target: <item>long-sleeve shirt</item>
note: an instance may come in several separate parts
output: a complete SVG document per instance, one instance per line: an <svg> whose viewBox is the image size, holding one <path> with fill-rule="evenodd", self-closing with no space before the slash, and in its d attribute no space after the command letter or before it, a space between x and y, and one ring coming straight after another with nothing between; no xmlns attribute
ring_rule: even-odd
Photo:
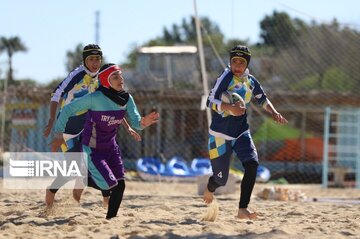
<svg viewBox="0 0 360 239"><path fill-rule="evenodd" d="M120 106L111 100L100 91L97 91L73 101L65 106L59 116L54 129L55 132L64 132L66 124L69 118L82 110L86 110L88 111L84 128L82 135L82 143L92 148L101 149L107 149L113 147L116 143L115 139L118 128L127 112L129 118L129 122L132 127L141 131L141 117L138 111L132 96L129 94L129 99L126 105Z"/></svg>
<svg viewBox="0 0 360 239"><path fill-rule="evenodd" d="M71 71L67 77L55 88L52 94L51 101L59 103L61 99L63 99L61 103L60 110L66 105L74 100L94 91L97 89L98 85L97 74L89 72L84 65L80 65L80 66ZM86 111L79 111L70 119L69 119L66 131L64 132L70 135L76 135L80 133L83 129L86 115Z"/></svg>
<svg viewBox="0 0 360 239"><path fill-rule="evenodd" d="M267 101L267 97L260 84L255 77L249 74L249 70L247 68L244 74L240 77L235 76L232 72L229 66L228 66L217 79L214 86L210 92L207 102L207 106L212 109L212 121L209 129L209 133L214 136L223 138L229 140L237 139L243 133L249 129L249 126L247 120L247 113L240 116L232 116L221 110L221 94L225 91L237 92L244 100L247 106L248 106L253 96L259 105L263 105Z"/></svg>

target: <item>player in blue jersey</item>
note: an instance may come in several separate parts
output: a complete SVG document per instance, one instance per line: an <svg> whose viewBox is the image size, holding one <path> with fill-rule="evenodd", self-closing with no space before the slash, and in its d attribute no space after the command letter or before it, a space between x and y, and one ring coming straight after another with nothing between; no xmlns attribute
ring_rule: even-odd
<svg viewBox="0 0 360 239"><path fill-rule="evenodd" d="M125 173L120 148L116 141L116 137L117 131L126 114L129 118L131 126L136 129L141 130L157 122L159 117L159 113L153 112L143 117L140 116L133 98L128 92L124 91L124 81L121 70L116 64L107 64L100 68L99 79L101 84L95 92L87 95L65 106L62 111L57 121L54 129L56 135L52 143L52 151L57 150L64 141L63 134L68 120L78 112L84 110L88 111L83 133L82 134L82 151L87 154L88 175L88 185L97 189L111 191L108 209L106 217L108 219L115 217L120 206L125 188Z"/></svg>
<svg viewBox="0 0 360 239"><path fill-rule="evenodd" d="M238 45L230 50L230 64L222 73L218 78L208 97L207 104L212 110L212 121L209 130L209 138L208 143L209 155L211 162L213 174L209 179L203 198L205 203L212 203L215 190L219 187L225 185L228 179L231 155L233 151L240 160L244 168L244 176L241 183L241 192L238 212L237 217L241 219L255 219L257 215L248 209L248 206L256 178L258 164L258 155L250 133L249 126L247 120L246 107L241 107L240 102L233 104L221 102L221 94L225 91L229 91L238 93L248 105L252 97L268 112L270 113L275 121L281 124L287 123L287 121L274 107L267 97L260 84L255 77L249 74L248 66L251 58L251 54L247 46ZM226 112L232 111L232 115Z"/></svg>
<svg viewBox="0 0 360 239"><path fill-rule="evenodd" d="M83 64L73 70L69 74L54 90L51 98L50 109L50 117L47 125L44 131L44 136L48 137L52 128L56 118L55 116L59 103L61 103L61 108L74 100L94 91L98 86L98 81L97 77L102 61L102 56L103 56L101 48L95 44L89 44L84 47L82 54L83 58ZM71 117L67 123L64 133L66 143L62 145L62 150L72 152L80 152L80 135L84 126L86 115L86 111L82 111ZM60 187L64 185L70 178L66 178L59 176L53 182L46 191L46 197L45 201L47 206L52 206L56 193ZM80 201L82 190L81 182L77 181L76 186L73 191L73 196L76 201ZM124 119L124 125L127 130L136 140L140 140L140 135L135 132L127 123ZM108 203L110 192L102 191L104 207Z"/></svg>

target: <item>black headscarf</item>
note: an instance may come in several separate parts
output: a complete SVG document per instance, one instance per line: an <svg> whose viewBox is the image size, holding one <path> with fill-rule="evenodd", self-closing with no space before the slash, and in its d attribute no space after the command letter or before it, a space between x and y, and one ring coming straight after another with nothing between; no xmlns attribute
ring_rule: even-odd
<svg viewBox="0 0 360 239"><path fill-rule="evenodd" d="M123 90L119 91L117 91L114 89L110 87L111 88L106 88L100 85L97 90L101 91L101 92L111 100L117 104L121 106L122 106L126 105L129 99L129 93Z"/></svg>

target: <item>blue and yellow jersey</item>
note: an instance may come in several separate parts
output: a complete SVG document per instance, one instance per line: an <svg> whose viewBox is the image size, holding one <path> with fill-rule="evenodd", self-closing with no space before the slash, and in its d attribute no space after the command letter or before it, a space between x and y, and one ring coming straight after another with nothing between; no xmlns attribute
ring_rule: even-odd
<svg viewBox="0 0 360 239"><path fill-rule="evenodd" d="M63 99L61 106L61 108L75 99L83 96L96 90L98 86L98 82L97 77L91 77L87 72L86 68L82 65L81 65L69 73L69 74L55 89L52 94L51 101L60 102L61 99ZM77 113L80 114L82 113Z"/></svg>
<svg viewBox="0 0 360 239"><path fill-rule="evenodd" d="M60 102L61 100L60 112L63 107L76 99L80 98L87 94L95 91L98 87L98 81L97 76L93 77L89 75L91 74L82 64L80 66L71 71L67 77L56 87L52 94L51 101ZM69 121L65 133L72 135L76 135L80 133L83 129L85 121L86 110L77 112L76 112L76 113Z"/></svg>
<svg viewBox="0 0 360 239"><path fill-rule="evenodd" d="M235 76L231 71L230 66L228 66L216 81L214 86L210 92L207 102L207 106L212 109L212 121L210 126L209 133L214 136L223 138L228 140L232 140L238 138L243 133L249 129L249 126L247 122L247 114L240 116L232 116L221 110L221 94L225 91L230 91L235 92L243 98L247 106L248 106L252 98L255 98L258 104L262 105L267 101L267 97L260 84L255 77L249 74L249 70L247 68L244 74L240 77Z"/></svg>

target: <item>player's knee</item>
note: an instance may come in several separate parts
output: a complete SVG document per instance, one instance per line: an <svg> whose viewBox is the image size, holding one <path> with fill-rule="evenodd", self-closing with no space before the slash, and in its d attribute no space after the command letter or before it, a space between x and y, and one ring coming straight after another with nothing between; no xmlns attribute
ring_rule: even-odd
<svg viewBox="0 0 360 239"><path fill-rule="evenodd" d="M243 165L246 173L253 174L255 174L256 176L257 170L259 163L255 161L251 161L251 162L244 163Z"/></svg>
<svg viewBox="0 0 360 239"><path fill-rule="evenodd" d="M125 180L119 180L118 183L119 186L122 191L124 191L126 187Z"/></svg>
<svg viewBox="0 0 360 239"><path fill-rule="evenodd" d="M116 191L123 192L125 189L125 181L123 180L119 180L117 185L113 188L111 190L112 192Z"/></svg>
<svg viewBox="0 0 360 239"><path fill-rule="evenodd" d="M109 190L101 190L102 196L105 197L109 197L111 195L111 191Z"/></svg>
<svg viewBox="0 0 360 239"><path fill-rule="evenodd" d="M228 178L227 175L226 177L220 178L219 177L216 181L219 185L220 186L225 186L227 182Z"/></svg>
<svg viewBox="0 0 360 239"><path fill-rule="evenodd" d="M215 178L213 175L211 178L210 176L207 187L210 192L214 192L218 187L223 186L225 185L227 181L227 177L225 178L226 177L220 178Z"/></svg>

